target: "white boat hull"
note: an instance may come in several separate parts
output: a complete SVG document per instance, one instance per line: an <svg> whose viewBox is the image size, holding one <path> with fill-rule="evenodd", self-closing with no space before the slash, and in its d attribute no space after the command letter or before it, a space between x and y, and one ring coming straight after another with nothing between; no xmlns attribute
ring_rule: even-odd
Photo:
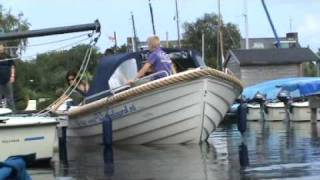
<svg viewBox="0 0 320 180"><path fill-rule="evenodd" d="M107 113L112 120L112 125L113 143L120 144L166 144L189 143L198 143L207 139L210 133L214 131L221 121L232 103L241 92L241 88L229 82L220 80L211 77L207 77L160 88L128 99L119 103L114 104L108 108L107 107L98 109L93 113L88 113L80 116L70 117L67 136L73 138L72 142L97 143L102 143L102 122Z"/></svg>
<svg viewBox="0 0 320 180"><path fill-rule="evenodd" d="M37 160L44 159L49 159L53 156L53 151L54 141L56 137L56 126L57 122L54 118L46 117L34 117L22 116L18 117L8 116L7 117L1 116L0 119L1 123L0 124L0 161L4 161L6 159L10 156L31 154L35 154Z"/></svg>
<svg viewBox="0 0 320 180"><path fill-rule="evenodd" d="M252 121L256 121L261 119L260 105L258 104L248 104L247 119L247 120Z"/></svg>
<svg viewBox="0 0 320 180"><path fill-rule="evenodd" d="M274 103L267 103L266 106L267 112L264 112L264 116L266 121L282 121L286 119L286 112L284 104L281 102L278 102Z"/></svg>
<svg viewBox="0 0 320 180"><path fill-rule="evenodd" d="M309 106L309 102L307 101L305 102L295 102L291 104L290 111L290 120L295 121L310 121L311 119L311 110ZM317 109L317 120L319 120L320 118L320 109Z"/></svg>

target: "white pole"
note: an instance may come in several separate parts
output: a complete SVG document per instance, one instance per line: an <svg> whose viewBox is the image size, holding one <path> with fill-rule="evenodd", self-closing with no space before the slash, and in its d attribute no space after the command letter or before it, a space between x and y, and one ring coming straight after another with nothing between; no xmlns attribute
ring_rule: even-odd
<svg viewBox="0 0 320 180"><path fill-rule="evenodd" d="M204 57L205 59L205 38L204 40L205 36L203 31L202 33L202 62L206 61L205 60Z"/></svg>
<svg viewBox="0 0 320 180"><path fill-rule="evenodd" d="M179 19L178 4L177 0L175 0L176 14L176 24L177 28L178 42L178 47L181 48L180 35Z"/></svg>
<svg viewBox="0 0 320 180"><path fill-rule="evenodd" d="M219 57L220 59L219 53L220 55L220 32L221 24L220 9L220 0L218 0L218 23L217 38L217 69L220 69L220 61Z"/></svg>
<svg viewBox="0 0 320 180"><path fill-rule="evenodd" d="M134 37L131 37L132 45L132 52L136 52L136 50L135 46L136 46L135 42Z"/></svg>
<svg viewBox="0 0 320 180"><path fill-rule="evenodd" d="M166 47L169 48L169 36L168 38L169 34L168 36L168 30L166 33Z"/></svg>
<svg viewBox="0 0 320 180"><path fill-rule="evenodd" d="M245 45L246 49L247 49L251 48L249 46L248 27L248 17L247 4L247 0L244 0L244 11L245 27L245 34L246 38L245 36L246 43Z"/></svg>

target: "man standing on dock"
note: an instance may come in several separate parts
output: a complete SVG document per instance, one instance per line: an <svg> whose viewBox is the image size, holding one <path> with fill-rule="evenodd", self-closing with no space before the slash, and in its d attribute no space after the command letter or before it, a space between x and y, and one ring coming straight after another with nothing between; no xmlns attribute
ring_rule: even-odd
<svg viewBox="0 0 320 180"><path fill-rule="evenodd" d="M4 97L6 100L8 106L14 113L15 109L15 106L13 93L13 89L12 85L15 81L15 65L13 60L6 60L7 56L5 52L4 47L1 43L0 46L0 97Z"/></svg>

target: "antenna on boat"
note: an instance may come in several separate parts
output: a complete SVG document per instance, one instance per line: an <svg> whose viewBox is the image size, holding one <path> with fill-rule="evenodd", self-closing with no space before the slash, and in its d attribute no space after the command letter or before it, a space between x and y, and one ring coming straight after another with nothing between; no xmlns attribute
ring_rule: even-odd
<svg viewBox="0 0 320 180"><path fill-rule="evenodd" d="M131 11L131 15L132 25L134 37L133 36L132 44L133 52L136 52L137 50L137 38L135 25L134 16L132 12Z"/></svg>
<svg viewBox="0 0 320 180"><path fill-rule="evenodd" d="M33 30L20 32L12 32L8 33L0 34L0 41L10 40L26 38L37 37L53 35L60 34L71 33L84 31L93 30L97 32L100 32L101 28L100 23L97 19L94 23L77 25L69 26L57 27L53 28L49 28L37 30Z"/></svg>
<svg viewBox="0 0 320 180"><path fill-rule="evenodd" d="M181 48L180 35L179 19L178 4L177 0L175 0L176 15L176 19L177 29L178 43L178 47Z"/></svg>
<svg viewBox="0 0 320 180"><path fill-rule="evenodd" d="M156 34L154 23L153 11L151 3L151 1L149 0L149 6L151 18L152 25L153 31L153 35L157 35Z"/></svg>

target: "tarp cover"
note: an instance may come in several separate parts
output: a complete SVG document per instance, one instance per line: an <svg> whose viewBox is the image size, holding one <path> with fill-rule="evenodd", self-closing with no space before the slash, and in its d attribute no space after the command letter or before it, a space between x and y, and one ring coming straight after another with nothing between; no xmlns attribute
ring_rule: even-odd
<svg viewBox="0 0 320 180"><path fill-rule="evenodd" d="M286 78L274 80L267 81L251 86L245 88L243 92L243 94L247 100L251 100L257 92L259 92L265 94L267 99L270 100L276 99L279 92L282 89L289 91L291 96L293 97L297 97L306 96L318 93L320 92L320 78L318 77L297 77L295 78Z"/></svg>
<svg viewBox="0 0 320 180"><path fill-rule="evenodd" d="M18 156L16 157L10 157L4 162L0 162L0 179L2 180L6 179L21 180L31 180L31 179L26 170L26 164L23 158Z"/></svg>

